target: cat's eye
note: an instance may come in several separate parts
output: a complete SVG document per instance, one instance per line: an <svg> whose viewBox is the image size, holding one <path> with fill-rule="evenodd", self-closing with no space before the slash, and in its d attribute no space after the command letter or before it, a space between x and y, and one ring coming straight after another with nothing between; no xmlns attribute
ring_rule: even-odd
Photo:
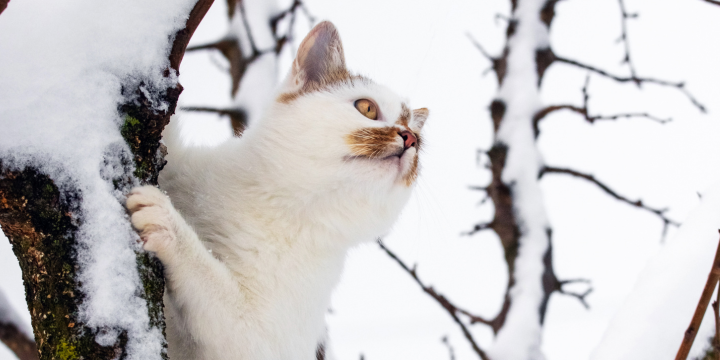
<svg viewBox="0 0 720 360"><path fill-rule="evenodd" d="M354 105L357 110L363 115L368 118L372 120L378 120L378 111L377 107L375 103L367 99L360 99L355 101Z"/></svg>

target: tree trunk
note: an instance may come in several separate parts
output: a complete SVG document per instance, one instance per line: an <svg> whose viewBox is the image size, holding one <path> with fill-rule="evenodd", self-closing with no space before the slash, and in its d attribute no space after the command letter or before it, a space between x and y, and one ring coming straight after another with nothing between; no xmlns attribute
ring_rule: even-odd
<svg viewBox="0 0 720 360"><path fill-rule="evenodd" d="M487 227L496 231L503 247L509 275L505 299L500 312L492 322L492 327L497 335L495 345L487 352L493 360L535 360L544 358L540 351L542 327L549 297L560 285L554 273L552 265L551 229L547 221L538 181L538 176L542 167L541 157L536 145L532 118L540 108L539 87L545 70L551 63L545 55L549 53L549 30L554 14L555 0L512 0L512 15L507 28L507 42L501 57L493 59L493 67L499 83L498 95L490 106L494 129L494 144L487 154L491 162L492 180L486 191L494 203L495 217Z"/></svg>
<svg viewBox="0 0 720 360"><path fill-rule="evenodd" d="M77 312L87 295L82 292L78 274L81 264L77 257L79 230L83 220L80 211L84 196L83 189L66 185L59 188L56 181L31 164L20 167L0 158L0 225L11 243L22 270L27 301L40 359L117 359L126 357L127 329L100 329L97 333L84 323ZM182 88L178 83L161 91L159 97L167 106L164 111L158 111L142 90L142 78L138 85L128 85L123 91L125 102L117 105L126 122L118 130L129 146L131 154L121 151L106 152L105 165L121 170L113 175L99 174L107 181L111 183L116 191L122 192L137 184L157 184L157 177L164 164L160 140L162 130L174 112ZM160 329L164 335L164 321L162 299L164 288L164 279L160 263L146 252L138 252L135 257L143 287L139 296L145 300L150 321L147 327ZM174 34L167 34L171 41L169 59L171 68L165 71L165 77L178 69L190 37L211 5L213 0L199 0L189 15L185 28ZM105 331L118 333L117 340L111 345L100 345L95 337ZM147 358L168 357L163 350L160 354L143 354Z"/></svg>

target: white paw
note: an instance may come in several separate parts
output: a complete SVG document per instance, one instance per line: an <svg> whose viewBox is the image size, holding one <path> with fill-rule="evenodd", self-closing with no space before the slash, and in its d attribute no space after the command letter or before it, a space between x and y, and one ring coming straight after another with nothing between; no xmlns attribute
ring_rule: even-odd
<svg viewBox="0 0 720 360"><path fill-rule="evenodd" d="M176 230L175 213L169 198L158 189L152 186L135 187L128 195L126 202L126 207L129 211L132 225L138 232L144 244L143 246L144 250L154 252L159 254L163 252L172 244L176 241Z"/></svg>

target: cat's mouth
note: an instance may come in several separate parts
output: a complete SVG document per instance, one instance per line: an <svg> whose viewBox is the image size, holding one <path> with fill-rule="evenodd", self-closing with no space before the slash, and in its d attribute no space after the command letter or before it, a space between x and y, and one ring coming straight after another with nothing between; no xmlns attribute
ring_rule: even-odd
<svg viewBox="0 0 720 360"><path fill-rule="evenodd" d="M401 159L407 151L403 147L399 147L376 153L372 153L368 154L362 153L350 155L345 157L344 160L352 160L361 159L368 160L381 161L394 160Z"/></svg>

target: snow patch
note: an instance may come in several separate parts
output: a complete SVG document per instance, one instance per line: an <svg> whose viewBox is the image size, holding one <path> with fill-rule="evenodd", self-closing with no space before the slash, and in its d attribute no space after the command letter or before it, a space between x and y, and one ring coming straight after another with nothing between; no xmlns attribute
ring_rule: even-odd
<svg viewBox="0 0 720 360"><path fill-rule="evenodd" d="M711 268L718 244L720 224L720 183L704 193L700 205L695 209L684 223L676 236L665 244L648 264L639 277L632 291L609 325L601 342L591 356L590 360L673 359L679 348L686 330L693 315ZM701 353L715 327L713 311L709 306L689 357L690 360Z"/></svg>

